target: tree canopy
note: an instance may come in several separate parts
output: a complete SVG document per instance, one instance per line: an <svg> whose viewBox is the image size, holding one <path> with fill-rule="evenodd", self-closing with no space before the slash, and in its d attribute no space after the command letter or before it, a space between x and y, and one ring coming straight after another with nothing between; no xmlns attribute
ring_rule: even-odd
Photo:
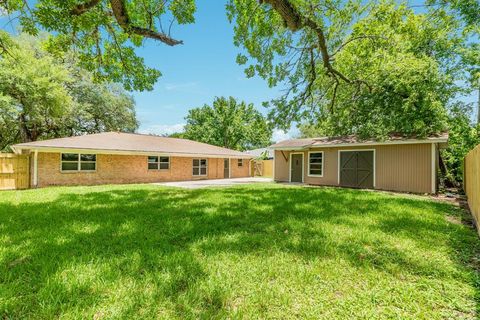
<svg viewBox="0 0 480 320"><path fill-rule="evenodd" d="M227 98L219 97L214 100L212 106L204 105L203 107L191 109L186 117L187 123L182 137L227 148L239 150L245 150L264 147L271 143L272 130L261 113L254 108L253 104L248 104L244 102L238 102L232 97Z"/></svg>
<svg viewBox="0 0 480 320"><path fill-rule="evenodd" d="M345 1L323 1L266 0L259 3L254 0L231 0L228 10L231 20L235 22L235 44L245 50L237 58L238 63L246 65L247 76L258 75L266 80L270 86L285 86L285 93L267 104L271 107L270 116L279 127L287 128L294 122L304 122L316 125L329 135L356 133L362 136L385 137L388 133L399 132L407 134L424 135L446 129L447 106L462 93L472 90L478 76L480 61L477 53L478 43L470 43L470 39L479 31L479 22L470 16L464 20L459 17L466 9L454 1L442 1L442 6L432 1L424 4L429 9L423 13L417 13L406 2L349 0ZM478 7L478 1L471 1L470 8Z"/></svg>
<svg viewBox="0 0 480 320"><path fill-rule="evenodd" d="M174 39L170 34L171 27L174 23L187 24L194 22L195 0L154 0L138 1L116 0L38 0L34 6L30 6L26 0L1 0L0 5L0 10L12 14L19 14L23 31L36 36L42 29L56 34L50 38L50 47L53 51L60 48L66 51L74 47L82 66L93 72L96 79L106 79L112 82L122 82L127 90L153 90L153 85L161 74L159 70L146 66L143 58L136 54L135 48L141 46L144 39L153 39L169 46L182 44L181 40Z"/></svg>
<svg viewBox="0 0 480 320"><path fill-rule="evenodd" d="M17 38L12 38L4 32L0 32L0 39L6 50L0 53L0 151L14 143L23 142L111 130L134 131L138 126L135 115L134 100L119 86L106 83L101 84L93 82L91 75L83 69L77 67L73 60L67 58L59 60L43 50L38 40L31 37L21 36Z"/></svg>

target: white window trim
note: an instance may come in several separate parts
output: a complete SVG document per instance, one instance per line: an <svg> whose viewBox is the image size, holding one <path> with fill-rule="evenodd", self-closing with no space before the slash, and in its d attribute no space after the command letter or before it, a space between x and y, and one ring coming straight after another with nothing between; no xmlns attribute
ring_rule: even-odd
<svg viewBox="0 0 480 320"><path fill-rule="evenodd" d="M308 167L307 176L310 177L323 177L324 175L324 161L325 163L324 155L324 151L309 151L308 154ZM310 154L312 154L313 153L321 153L322 155L321 172L322 172L321 175L315 174L310 174Z"/></svg>
<svg viewBox="0 0 480 320"><path fill-rule="evenodd" d="M292 155L297 154L301 154L302 156L302 183L304 183L304 163L304 152L291 152L289 155L289 182L293 182L291 181L292 167Z"/></svg>
<svg viewBox="0 0 480 320"><path fill-rule="evenodd" d="M340 156L341 152L345 152L362 151L373 151L373 188L376 189L376 149L345 149L343 150L338 150L337 170L338 175L337 180L337 185L340 186L340 161L341 157Z"/></svg>
<svg viewBox="0 0 480 320"><path fill-rule="evenodd" d="M98 160L97 158L97 154L93 153L85 153L67 152L63 152L59 154L60 158L60 172L63 173L92 173L97 171L97 164ZM70 154L68 153L77 154L78 156L78 160L76 161L63 161L62 156L62 154ZM62 166L63 162L68 163L77 163L77 170L63 170ZM95 163L95 170L81 170L81 162L86 163ZM81 156L82 154L87 155L95 155L95 161L85 161L81 161Z"/></svg>
<svg viewBox="0 0 480 320"><path fill-rule="evenodd" d="M150 171L169 171L171 167L171 165L170 156L158 155L150 155L146 157L147 163L147 170ZM158 158L158 162L151 162L158 165L156 169L150 169L149 166L150 162L148 162L148 158L150 157L156 157ZM161 163L166 163L164 162L160 162L160 158L163 157L169 158L168 159L168 169L161 169L160 166Z"/></svg>
<svg viewBox="0 0 480 320"><path fill-rule="evenodd" d="M192 158L192 176L194 177L198 177L207 176L208 174L208 158ZM198 169L199 167L199 173L198 175L194 175L193 173L193 169L196 167L193 165L193 161L195 160L199 160L199 164ZM206 174L201 174L201 160L206 160L206 167L205 165L206 170ZM230 162L230 159L229 160ZM230 163L229 164L230 166Z"/></svg>

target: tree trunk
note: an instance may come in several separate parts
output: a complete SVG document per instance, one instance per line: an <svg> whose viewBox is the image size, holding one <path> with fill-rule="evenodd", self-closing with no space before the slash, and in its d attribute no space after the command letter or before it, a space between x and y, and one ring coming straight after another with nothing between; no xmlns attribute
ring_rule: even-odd
<svg viewBox="0 0 480 320"><path fill-rule="evenodd" d="M440 171L445 180L444 179L445 187L450 188L454 187L458 187L458 183L455 183L457 182L451 180L448 176L448 170L440 152L439 157L439 165Z"/></svg>

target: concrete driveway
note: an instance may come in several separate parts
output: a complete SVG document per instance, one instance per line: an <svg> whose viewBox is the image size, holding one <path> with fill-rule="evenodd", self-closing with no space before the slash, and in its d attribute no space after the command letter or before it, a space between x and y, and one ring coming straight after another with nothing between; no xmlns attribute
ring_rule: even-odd
<svg viewBox="0 0 480 320"><path fill-rule="evenodd" d="M172 187L177 187L189 189L193 189L209 187L225 187L237 185L259 183L264 183L274 181L270 178L254 177L249 177L245 178L220 179L203 180L185 181L174 182L152 183L155 185L167 186Z"/></svg>

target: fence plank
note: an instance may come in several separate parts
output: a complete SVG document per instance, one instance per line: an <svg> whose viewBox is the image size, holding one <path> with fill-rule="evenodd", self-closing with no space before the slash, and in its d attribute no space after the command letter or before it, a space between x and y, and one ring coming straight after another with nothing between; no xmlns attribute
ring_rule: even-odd
<svg viewBox="0 0 480 320"><path fill-rule="evenodd" d="M273 160L254 160L252 163L252 176L273 177Z"/></svg>
<svg viewBox="0 0 480 320"><path fill-rule="evenodd" d="M30 187L29 156L27 155L20 155L4 153L0 153L0 190L21 189L26 189Z"/></svg>
<svg viewBox="0 0 480 320"><path fill-rule="evenodd" d="M466 193L468 201L469 206L473 216L477 224L477 229L480 233L478 222L480 221L480 145L469 152L466 156L464 162L464 189Z"/></svg>

